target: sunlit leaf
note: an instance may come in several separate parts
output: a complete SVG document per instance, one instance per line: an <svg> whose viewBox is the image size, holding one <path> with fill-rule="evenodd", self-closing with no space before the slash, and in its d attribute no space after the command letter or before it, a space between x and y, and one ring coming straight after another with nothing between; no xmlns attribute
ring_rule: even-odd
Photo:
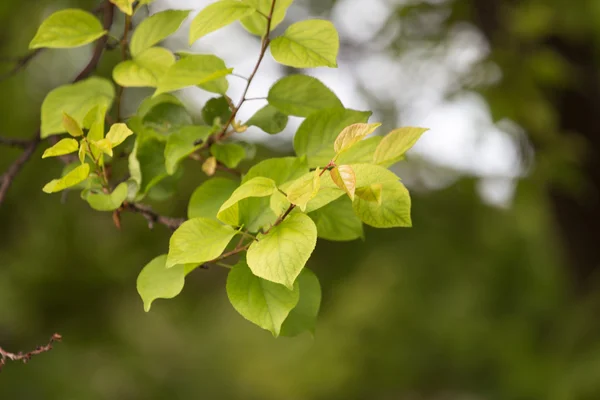
<svg viewBox="0 0 600 400"><path fill-rule="evenodd" d="M337 57L339 49L339 36L334 26L331 22L324 20L307 20L292 24L284 33L283 35L276 38L271 42L270 48L274 59L281 64L297 68L310 68L323 66L332 67L337 67Z"/></svg>
<svg viewBox="0 0 600 400"><path fill-rule="evenodd" d="M54 157L69 154L75 152L79 149L79 143L76 139L65 138L56 143L55 145L45 150L42 156L42 158Z"/></svg>
<svg viewBox="0 0 600 400"><path fill-rule="evenodd" d="M386 166L389 166L400 160L409 149L414 145L424 132L425 132L429 129L424 128L407 127L401 128L392 131L383 138L377 148L373 157L373 162Z"/></svg>
<svg viewBox="0 0 600 400"><path fill-rule="evenodd" d="M42 190L46 193L52 193L56 192L61 191L70 187L75 186L84 181L89 176L90 168L89 164L81 164L75 168L70 172L61 178L53 180L44 186Z"/></svg>
<svg viewBox="0 0 600 400"><path fill-rule="evenodd" d="M225 201L230 198L239 185L239 183L230 179L216 177L208 180L198 187L193 193L190 199L188 207L188 219L202 217L216 220L218 211Z"/></svg>
<svg viewBox="0 0 600 400"><path fill-rule="evenodd" d="M177 31L189 14L189 10L165 10L152 15L142 21L133 33L130 44L130 49L131 53L134 58L143 51L155 45Z"/></svg>
<svg viewBox="0 0 600 400"><path fill-rule="evenodd" d="M169 50L159 47L152 47L143 51L132 60L123 61L116 66L113 71L113 78L120 86L127 87L156 87L159 81L172 65L175 64L175 57Z"/></svg>
<svg viewBox="0 0 600 400"><path fill-rule="evenodd" d="M320 81L316 78L305 75L291 75L281 79L274 84L269 91L268 96L268 102L284 114L302 117L307 117L312 113L327 108L343 107L342 103L332 91Z"/></svg>
<svg viewBox="0 0 600 400"><path fill-rule="evenodd" d="M340 133L336 139L334 143L334 149L337 154L341 153L349 149L370 134L376 130L382 124L378 123L368 124L362 123L358 123L349 126L345 128Z"/></svg>
<svg viewBox="0 0 600 400"><path fill-rule="evenodd" d="M249 4L234 0L222 0L209 5L200 11L196 17L192 21L190 28L189 43L190 45L205 35L217 30L230 24L257 11Z"/></svg>
<svg viewBox="0 0 600 400"><path fill-rule="evenodd" d="M356 177L354 172L351 166L347 165L339 165L330 170L330 175L335 184L341 189L345 191L353 201L354 197L356 186Z"/></svg>
<svg viewBox="0 0 600 400"><path fill-rule="evenodd" d="M102 26L101 22L92 14L86 11L78 9L65 9L54 13L47 18L40 26L35 36L29 46L30 49L45 48L69 48L78 47L90 43L103 36L107 33Z"/></svg>

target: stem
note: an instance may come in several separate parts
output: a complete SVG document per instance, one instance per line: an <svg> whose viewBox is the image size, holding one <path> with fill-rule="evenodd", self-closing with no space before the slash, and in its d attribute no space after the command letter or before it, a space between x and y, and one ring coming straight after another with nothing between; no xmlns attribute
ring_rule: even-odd
<svg viewBox="0 0 600 400"><path fill-rule="evenodd" d="M120 40L121 54L122 61L127 60L128 56L127 52L129 32L131 28L131 16L126 15L125 19L125 23L123 35L122 39ZM120 86L119 89L115 104L117 119L118 122L122 121L121 108L124 91L124 87Z"/></svg>
<svg viewBox="0 0 600 400"><path fill-rule="evenodd" d="M25 353L22 352L14 353L9 352L0 347L0 372L5 364L6 364L6 360L15 361L21 361L26 364L34 355L38 355L49 351L53 349L53 343L62 341L62 336L56 332L50 339L46 345L40 346L33 350L29 352Z"/></svg>

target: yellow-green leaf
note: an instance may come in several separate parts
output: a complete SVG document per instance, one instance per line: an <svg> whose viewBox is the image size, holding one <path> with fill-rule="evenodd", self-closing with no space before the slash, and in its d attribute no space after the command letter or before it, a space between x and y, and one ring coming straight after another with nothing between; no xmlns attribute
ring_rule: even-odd
<svg viewBox="0 0 600 400"><path fill-rule="evenodd" d="M45 150L41 158L46 158L51 157L60 156L72 153L79 149L79 145L78 140L67 138L61 140L53 146Z"/></svg>
<svg viewBox="0 0 600 400"><path fill-rule="evenodd" d="M287 194L287 199L293 204L299 207L304 212L309 201L315 197L320 187L320 170L318 169L313 172L307 174L293 182L286 188Z"/></svg>
<svg viewBox="0 0 600 400"><path fill-rule="evenodd" d="M156 13L142 21L134 32L131 39L130 48L131 53L134 58L142 52L160 42L177 31L189 14L189 10L168 10Z"/></svg>
<svg viewBox="0 0 600 400"><path fill-rule="evenodd" d="M45 48L69 48L78 47L90 43L103 36L107 33L103 28L99 20L92 13L78 9L66 9L54 13L47 18L40 26L35 36L29 46L30 49Z"/></svg>
<svg viewBox="0 0 600 400"><path fill-rule="evenodd" d="M129 136L133 135L133 131L124 123L117 123L112 125L109 131L106 136L106 138L111 145L111 149L112 148L116 147L125 141Z"/></svg>
<svg viewBox="0 0 600 400"><path fill-rule="evenodd" d="M268 102L284 114L302 117L307 117L314 112L328 108L342 108L343 106L341 102L333 92L319 80L310 76L297 74L284 77L275 83L270 89L268 95Z"/></svg>
<svg viewBox="0 0 600 400"><path fill-rule="evenodd" d="M356 188L356 177L354 172L351 166L347 165L340 165L330 170L330 174L332 179L336 185L347 193L349 197L353 200Z"/></svg>
<svg viewBox="0 0 600 400"><path fill-rule="evenodd" d="M180 264L196 263L200 264L217 258L223 251L236 233L234 229L229 226L223 225L217 221L205 218L194 218L183 223L173 234L170 240L169 247L169 252L166 263L167 268Z"/></svg>
<svg viewBox="0 0 600 400"><path fill-rule="evenodd" d="M154 96L167 92L181 89L187 87L197 85L208 91L223 94L227 91L228 86L225 77L231 73L233 69L227 68L223 60L213 55L187 55L171 66L159 81L157 89Z"/></svg>
<svg viewBox="0 0 600 400"><path fill-rule="evenodd" d="M114 4L124 13L130 16L133 14L133 3L135 3L135 0L110 0L110 2Z"/></svg>
<svg viewBox="0 0 600 400"><path fill-rule="evenodd" d="M275 183L272 179L261 177L256 177L246 182L236 189L230 197L221 207L217 215L218 219L228 224L235 226L239 225L240 217L240 211L238 203L244 199L254 197L262 197L271 196L276 189Z"/></svg>
<svg viewBox="0 0 600 400"><path fill-rule="evenodd" d="M410 227L412 224L410 211L411 207L411 200L408 191L400 181L382 183L381 201L368 201L363 199L357 194L353 202L353 208L357 216L366 224L376 228Z"/></svg>
<svg viewBox="0 0 600 400"><path fill-rule="evenodd" d="M191 45L196 41L207 34L217 30L251 14L256 11L251 5L235 0L223 0L209 5L199 12L192 22L190 27L189 44Z"/></svg>
<svg viewBox="0 0 600 400"><path fill-rule="evenodd" d="M356 196L365 201L378 203L380 206L382 203L382 194L383 184L379 183L375 184L372 184L368 186L360 187L356 189Z"/></svg>
<svg viewBox="0 0 600 400"><path fill-rule="evenodd" d="M82 164L71 171L60 179L55 179L50 182L44 186L42 190L46 193L52 193L56 192L61 191L70 187L75 186L84 181L89 175L90 168L89 164Z"/></svg>
<svg viewBox="0 0 600 400"><path fill-rule="evenodd" d="M99 150L103 153L111 157L113 156L112 145L110 141L106 138L96 141L90 141L90 145L91 144L93 149L95 149Z"/></svg>
<svg viewBox="0 0 600 400"><path fill-rule="evenodd" d="M427 128L409 127L404 127L392 131L384 137L376 148L373 158L373 163L389 166L400 160L409 149L414 145L424 132L428 130Z"/></svg>
<svg viewBox="0 0 600 400"><path fill-rule="evenodd" d="M113 78L120 86L127 87L156 87L159 81L162 77L175 62L175 57L169 50L159 47L153 47L143 51L132 60L123 61L116 66L113 71Z"/></svg>
<svg viewBox="0 0 600 400"><path fill-rule="evenodd" d="M243 0L258 11L241 20L242 25L251 33L260 36L264 36L266 32L267 21L265 16L270 14L273 0ZM293 0L276 0L276 1L271 20L271 31L277 27L284 19L288 8L292 4Z"/></svg>
<svg viewBox="0 0 600 400"><path fill-rule="evenodd" d="M357 123L347 127L339 134L334 143L334 149L337 154L347 150L370 134L376 130L382 124L378 123L367 124L365 123Z"/></svg>
<svg viewBox="0 0 600 400"><path fill-rule="evenodd" d="M317 318L319 312L321 301L321 289L319 281L316 275L306 267L299 276L297 282L300 292L300 298L298 303L290 313L282 325L280 334L283 336L296 336L303 332L307 331L314 335Z"/></svg>
<svg viewBox="0 0 600 400"><path fill-rule="evenodd" d="M308 20L294 23L285 31L283 35L274 39L271 43L270 47L273 58L281 64L297 68L310 68L323 66L330 67L337 67L337 57L339 49L339 36L334 26L331 22L324 20Z"/></svg>
<svg viewBox="0 0 600 400"><path fill-rule="evenodd" d="M126 199L128 195L128 190L129 188L127 182L122 182L110 193L106 193L98 192L100 193L89 192L82 196L90 205L94 209L98 211L112 211L118 209Z"/></svg>
<svg viewBox="0 0 600 400"><path fill-rule="evenodd" d="M76 137L83 136L83 132L81 127L80 126L74 118L65 113L63 113L63 126L64 128L71 136Z"/></svg>

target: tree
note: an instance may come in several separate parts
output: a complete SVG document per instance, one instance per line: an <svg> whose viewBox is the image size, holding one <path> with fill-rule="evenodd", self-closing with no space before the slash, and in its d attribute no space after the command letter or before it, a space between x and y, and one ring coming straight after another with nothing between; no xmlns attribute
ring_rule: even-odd
<svg viewBox="0 0 600 400"><path fill-rule="evenodd" d="M136 283L147 312L156 298L173 298L182 291L186 275L200 267L221 266L229 270L226 288L231 303L242 316L275 335L294 336L305 331L314 332L321 299L320 283L314 273L304 267L320 238L338 242L363 238L363 223L378 228L411 227L410 198L407 189L387 167L399 162L427 129L409 127L396 129L384 136L370 136L381 124L368 122L371 112L346 109L338 97L316 78L296 73L276 81L268 91L267 104L246 122L237 120L239 109L249 100L248 91L268 50L276 61L291 68L337 67L338 33L330 21L314 19L294 23L276 38L271 33L284 17L291 0L222 0L206 7L192 20L189 36L190 44L220 28L239 20L247 31L262 38L256 65L249 77L237 76L224 60L210 54L174 53L158 44L176 31L189 14L188 10L166 10L145 18L133 29L132 18L150 1L108 0L101 3L101 19L82 9L66 9L51 14L41 25L30 44L31 53L18 61L15 73L45 48L73 48L96 43L91 59L72 82L49 91L42 104L40 127L30 140L1 139L1 143L22 148L22 152L3 175L0 187L0 205L15 179L39 146L49 143L41 158L55 157L65 164L62 176L47 183L42 190L47 193L81 189L81 197L92 209L111 213L115 226L121 228L121 214L132 211L145 217L150 227L158 223L172 230L168 254L158 255L143 268ZM243 159L253 159L249 145L233 138L253 125L272 135L282 132L291 116L304 118L294 138L295 157L268 158L243 171L238 168ZM190 197L187 219L162 216L141 201L146 199L165 200L178 195L176 186L181 173L181 161L191 158L200 162L195 166L209 177ZM172 92L192 85L217 95L202 108L203 123L195 122L183 103ZM123 95L126 88L154 87L154 94L143 100L134 116L122 116ZM121 60L112 71L113 82L93 74L107 48L120 47ZM229 76L247 81L242 96L237 102L228 96ZM109 36L117 12L123 13L125 22L120 40ZM235 266L227 263L233 256L240 256ZM126 172L119 175L116 171L122 170L127 158ZM228 177L215 176L220 171Z"/></svg>

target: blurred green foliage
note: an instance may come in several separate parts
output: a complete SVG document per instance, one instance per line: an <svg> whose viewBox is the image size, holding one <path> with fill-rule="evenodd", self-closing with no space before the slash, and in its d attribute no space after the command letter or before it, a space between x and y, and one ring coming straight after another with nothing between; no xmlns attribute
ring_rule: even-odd
<svg viewBox="0 0 600 400"><path fill-rule="evenodd" d="M320 242L309 265L323 284L323 304L315 338L277 339L239 317L229 304L224 290L225 271L215 269L194 271L180 296L168 302L158 301L147 315L135 290L135 278L144 264L167 249L169 233L161 227L149 230L140 215L125 215L119 232L106 215L91 210L72 193L65 198L45 196L39 188L63 167L34 158L23 171L0 210L0 346L13 351L32 349L56 331L64 335L64 342L25 365L9 363L0 374L0 398L5 399L427 399L506 399L591 400L600 397L600 301L594 280L585 294L574 290L569 265L563 261L563 240L557 232L552 204L540 175L519 181L513 205L506 210L481 204L474 179L464 177L446 189L434 191L413 190L413 229L403 230L366 230L366 240L349 243ZM533 143L542 132L550 138L538 152L538 166L557 167L578 141L563 137L553 122L558 112L545 96L546 84L554 88L577 78L556 50L538 48L524 64L515 48L551 30L574 36L600 35L597 22L600 9L597 1L530 0L521 2L500 2L519 44L507 39L499 43L492 54L506 76L505 83L484 91L496 116L511 117L527 129ZM47 51L22 73L2 82L0 133L26 138L36 129L41 101L48 90L68 80L86 61L83 53ZM25 0L0 2L0 48L5 58L22 55L40 20L50 9L79 6L91 9L95 1ZM187 167L178 198L155 206L166 214L184 216L191 191L202 181L193 161ZM436 7L451 9L453 19L472 18L474 0L421 4L392 16L396 21ZM0 147L0 170L4 170L19 152ZM118 57L109 52L98 73L106 75ZM330 2L318 2L317 7L327 10ZM534 78L523 75L524 69L535 72ZM440 37L449 26L439 26Z"/></svg>

